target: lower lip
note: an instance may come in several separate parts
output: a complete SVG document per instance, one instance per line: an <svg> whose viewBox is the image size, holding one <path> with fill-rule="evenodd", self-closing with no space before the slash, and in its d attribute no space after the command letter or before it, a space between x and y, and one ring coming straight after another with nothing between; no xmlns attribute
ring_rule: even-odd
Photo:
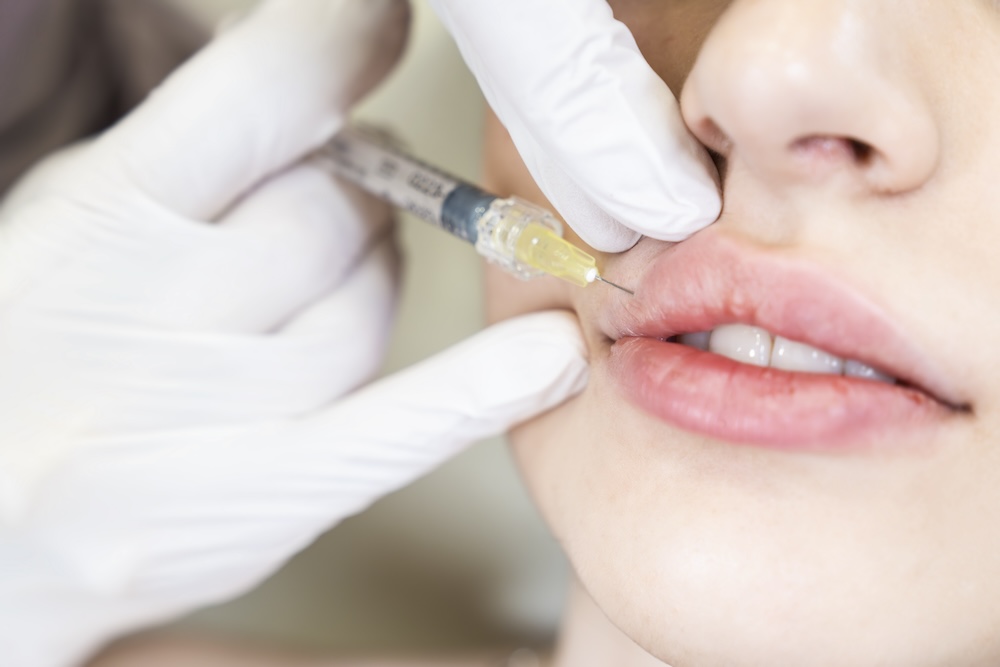
<svg viewBox="0 0 1000 667"><path fill-rule="evenodd" d="M611 373L630 401L655 417L686 430L731 442L800 450L837 450L896 442L906 433L927 434L926 428L940 424L950 411L923 393L909 388L850 377L790 372L742 364L708 352L651 338L628 337L618 340L611 348Z"/></svg>

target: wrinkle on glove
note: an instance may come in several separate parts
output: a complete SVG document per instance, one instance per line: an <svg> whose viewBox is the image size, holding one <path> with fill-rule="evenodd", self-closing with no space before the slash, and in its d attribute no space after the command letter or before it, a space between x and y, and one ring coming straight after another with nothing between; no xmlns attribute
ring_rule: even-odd
<svg viewBox="0 0 1000 667"><path fill-rule="evenodd" d="M721 209L718 175L705 149L686 128L675 97L644 59L629 29L615 18L606 0L429 0L453 36L493 110L505 126L536 182L564 219L591 247L609 253L629 249L642 235L679 242L717 219Z"/></svg>

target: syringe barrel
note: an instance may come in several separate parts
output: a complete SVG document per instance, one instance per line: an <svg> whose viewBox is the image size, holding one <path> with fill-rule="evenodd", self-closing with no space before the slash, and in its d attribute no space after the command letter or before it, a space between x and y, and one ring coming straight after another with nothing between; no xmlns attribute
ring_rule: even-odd
<svg viewBox="0 0 1000 667"><path fill-rule="evenodd" d="M478 235L477 222L489 208L495 196L412 157L394 147L386 137L362 128L347 127L315 154L318 161L335 173L394 205L472 244L476 243Z"/></svg>
<svg viewBox="0 0 1000 667"><path fill-rule="evenodd" d="M547 274L555 276L582 286L593 282L598 275L594 258L562 239L562 225L549 211L515 197L500 198L416 159L396 148L386 136L365 128L347 127L314 154L314 161L339 176L355 183L372 194L474 245L479 254L515 276L525 280Z"/></svg>

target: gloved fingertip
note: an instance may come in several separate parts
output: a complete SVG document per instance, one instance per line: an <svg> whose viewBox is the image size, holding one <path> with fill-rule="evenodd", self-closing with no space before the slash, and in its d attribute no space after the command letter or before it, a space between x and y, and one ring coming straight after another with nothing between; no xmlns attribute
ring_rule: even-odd
<svg viewBox="0 0 1000 667"><path fill-rule="evenodd" d="M640 232L629 228L622 224L609 218L605 224L574 227L574 230L587 245L596 250L605 253L618 253L627 251L636 245L643 236Z"/></svg>
<svg viewBox="0 0 1000 667"><path fill-rule="evenodd" d="M565 311L550 311L518 317L493 326L467 342L476 347L481 359L478 363L487 402L497 404L522 404L527 396L538 402L536 409L547 409L578 393L586 386L589 373L588 350L575 316Z"/></svg>
<svg viewBox="0 0 1000 667"><path fill-rule="evenodd" d="M489 328L435 356L359 390L327 409L310 415L296 424L297 438L308 444L309 455L299 460L311 461L310 474L327 480L342 475L345 459L357 476L351 484L359 500L348 503L357 509L370 499L412 480L472 443L496 435L561 404L584 389L588 379L587 347L574 316L564 312L547 312L512 319ZM343 443L338 449L329 447L331 442Z"/></svg>
<svg viewBox="0 0 1000 667"><path fill-rule="evenodd" d="M642 235L669 242L681 242L717 221L722 211L722 199L717 189L713 189L708 183L699 190L694 184L685 189L685 198L678 197L674 204L660 215L653 218L640 221L633 225Z"/></svg>
<svg viewBox="0 0 1000 667"><path fill-rule="evenodd" d="M520 333L528 339L525 343L563 352L569 357L578 357L585 362L588 356L588 351L577 317L568 311L554 310L526 315L497 324L493 328L499 336L509 336L513 333Z"/></svg>

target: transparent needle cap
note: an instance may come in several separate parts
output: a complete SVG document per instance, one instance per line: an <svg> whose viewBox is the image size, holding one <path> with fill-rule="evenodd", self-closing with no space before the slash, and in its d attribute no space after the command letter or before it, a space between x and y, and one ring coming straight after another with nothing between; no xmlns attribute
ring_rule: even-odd
<svg viewBox="0 0 1000 667"><path fill-rule="evenodd" d="M562 237L562 225L548 211L516 197L506 199L496 199L478 222L477 252L518 277L525 280L545 274L557 277L582 287L593 283L599 276L595 258L571 244Z"/></svg>

